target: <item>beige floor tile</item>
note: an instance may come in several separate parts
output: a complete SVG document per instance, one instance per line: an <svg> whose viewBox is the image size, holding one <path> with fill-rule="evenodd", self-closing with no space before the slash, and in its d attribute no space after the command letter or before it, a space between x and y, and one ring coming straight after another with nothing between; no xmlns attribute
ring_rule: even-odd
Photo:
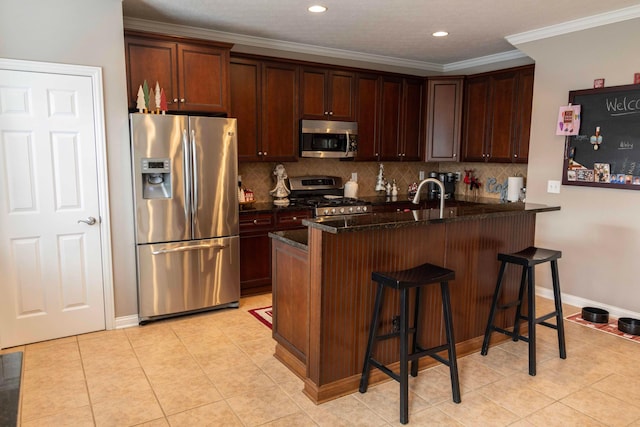
<svg viewBox="0 0 640 427"><path fill-rule="evenodd" d="M21 402L21 417L23 421L29 421L34 419L58 414L65 411L89 405L89 399L86 384L84 379L69 379L64 377L53 382L46 384L39 384L35 387L25 387L21 391L22 395Z"/></svg>
<svg viewBox="0 0 640 427"><path fill-rule="evenodd" d="M237 343L238 347L244 351L256 364L261 365L272 359L275 352L275 340L271 337L261 338Z"/></svg>
<svg viewBox="0 0 640 427"><path fill-rule="evenodd" d="M302 412L298 412L264 424L261 425L264 427L289 427L293 426L298 427L311 427L318 426L308 415Z"/></svg>
<svg viewBox="0 0 640 427"><path fill-rule="evenodd" d="M133 350L130 348L128 349L120 349L90 357L83 357L82 362L86 375L91 376L97 376L105 372L115 372L121 370L127 370L140 367L140 364Z"/></svg>
<svg viewBox="0 0 640 427"><path fill-rule="evenodd" d="M81 355L83 358L90 357L100 357L105 354L109 354L113 352L124 352L131 351L132 347L127 336L123 330L116 330L114 331L102 331L97 333L84 335L78 341Z"/></svg>
<svg viewBox="0 0 640 427"><path fill-rule="evenodd" d="M23 370L23 377L21 386L25 391L36 390L49 387L53 384L64 384L65 382L84 381L84 376L83 367L80 359L60 361L55 364L42 366L28 370Z"/></svg>
<svg viewBox="0 0 640 427"><path fill-rule="evenodd" d="M389 424L384 419L379 416L370 408L352 394L328 402L306 411L309 415L318 425L330 427L337 426L342 426L346 427L351 426L381 426Z"/></svg>
<svg viewBox="0 0 640 427"><path fill-rule="evenodd" d="M24 352L26 347L27 346L16 346L14 347L7 348L3 349L0 349L0 355L5 354L7 354L17 352Z"/></svg>
<svg viewBox="0 0 640 427"><path fill-rule="evenodd" d="M26 349L40 349L60 345L60 344L77 343L77 336L68 336L70 337L65 337L57 339L49 340L26 345Z"/></svg>
<svg viewBox="0 0 640 427"><path fill-rule="evenodd" d="M538 427L600 427L605 425L582 413L559 402L556 402L525 418L526 421Z"/></svg>
<svg viewBox="0 0 640 427"><path fill-rule="evenodd" d="M514 354L511 352L505 351L501 346L497 346L490 349L487 355L476 359L493 370L496 371L505 376L511 375L524 369L528 369L528 357Z"/></svg>
<svg viewBox="0 0 640 427"><path fill-rule="evenodd" d="M167 417L171 427L214 427L223 426L227 427L238 426L243 426L239 419L226 402L221 401L196 408L173 415Z"/></svg>
<svg viewBox="0 0 640 427"><path fill-rule="evenodd" d="M263 389L255 389L251 392L241 395L232 397L226 400L229 405L242 422L244 424L248 426L257 426L298 412L299 408L287 395L282 393L280 387L274 386L274 387Z"/></svg>
<svg viewBox="0 0 640 427"><path fill-rule="evenodd" d="M183 378L177 378L173 381L154 386L154 391L165 414L170 415L190 409L219 401L223 399L221 394L207 377L203 375L202 376Z"/></svg>
<svg viewBox="0 0 640 427"><path fill-rule="evenodd" d="M524 417L533 413L553 403L553 399L543 394L524 386L518 381L511 377L508 377L500 381L488 385L479 389L478 392L490 400L514 413L520 417Z"/></svg>
<svg viewBox="0 0 640 427"><path fill-rule="evenodd" d="M437 408L431 407L410 415L409 420L409 424L416 427L420 426L445 427L462 427L463 425ZM397 421L390 424L399 426L402 425Z"/></svg>
<svg viewBox="0 0 640 427"><path fill-rule="evenodd" d="M91 400L93 404L116 397L122 397L132 394L137 394L150 391L151 387L141 367L137 367L132 369L118 370L114 371L110 370L89 374L87 376L87 383Z"/></svg>
<svg viewBox="0 0 640 427"><path fill-rule="evenodd" d="M123 397L115 396L110 399L104 400L93 405L96 426L131 426L150 421L155 420L164 416L153 392L149 390L137 394L129 395Z"/></svg>
<svg viewBox="0 0 640 427"><path fill-rule="evenodd" d="M410 379L410 391L414 393L430 405L436 404L452 398L452 387L449 372L447 371L432 368L420 371L417 377Z"/></svg>
<svg viewBox="0 0 640 427"><path fill-rule="evenodd" d="M590 387L572 394L560 401L562 403L601 422L610 426L626 426L632 422L640 419L640 407L628 403Z"/></svg>
<svg viewBox="0 0 640 427"><path fill-rule="evenodd" d="M495 403L476 391L463 395L461 403L457 404L449 401L438 404L436 407L450 417L464 425L473 426L506 426L520 419L516 414Z"/></svg>
<svg viewBox="0 0 640 427"><path fill-rule="evenodd" d="M211 380L219 392L226 398L228 398L249 393L256 389L268 389L274 387L276 383L254 364L250 366L238 366L237 369L232 368L225 371L216 370L207 372L207 375Z"/></svg>
<svg viewBox="0 0 640 427"><path fill-rule="evenodd" d="M24 354L23 364L25 370L29 370L43 367L54 368L60 363L64 364L71 360L80 360L80 353L76 339L68 342L64 341L46 346L28 346Z"/></svg>
<svg viewBox="0 0 640 427"><path fill-rule="evenodd" d="M178 341L178 338L169 325L164 323L166 321L161 320L156 322L142 326L128 328L124 330L134 348L147 345L157 345L161 343Z"/></svg>
<svg viewBox="0 0 640 427"><path fill-rule="evenodd" d="M640 376L630 376L623 373L615 373L593 384L593 388L628 403L632 405L637 405L640 400Z"/></svg>
<svg viewBox="0 0 640 427"><path fill-rule="evenodd" d="M161 418L157 419L139 424L138 424L134 427L169 427L169 424L166 418Z"/></svg>
<svg viewBox="0 0 640 427"><path fill-rule="evenodd" d="M39 418L21 423L22 427L89 427L94 426L94 421L92 411L90 405L75 408L53 415Z"/></svg>
<svg viewBox="0 0 640 427"><path fill-rule="evenodd" d="M203 376L204 372L196 362L191 355L169 359L164 363L143 366L143 369L146 375L153 387L163 383L170 383L179 378L190 378Z"/></svg>
<svg viewBox="0 0 640 427"><path fill-rule="evenodd" d="M399 382L392 380L371 386L370 385L365 393L355 393L352 395L361 401L378 415L388 422L399 421L400 413L400 393ZM412 392L410 387L408 407L410 420L413 414L430 407L429 403L416 394Z"/></svg>
<svg viewBox="0 0 640 427"><path fill-rule="evenodd" d="M485 356L481 356L479 353L475 353L458 359L458 371L460 388L462 392L470 392L493 382L498 381L504 377L501 373L490 368L484 362ZM443 374L449 375L449 366L441 365L434 368ZM490 357L491 353L485 357Z"/></svg>
<svg viewBox="0 0 640 427"><path fill-rule="evenodd" d="M260 367L270 378L278 384L293 380L298 378L295 374L281 363L281 362L274 358L270 358L265 361Z"/></svg>

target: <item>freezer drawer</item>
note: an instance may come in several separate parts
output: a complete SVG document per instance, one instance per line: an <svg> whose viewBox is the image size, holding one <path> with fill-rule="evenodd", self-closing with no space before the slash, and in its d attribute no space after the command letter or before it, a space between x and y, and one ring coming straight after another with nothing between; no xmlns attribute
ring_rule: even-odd
<svg viewBox="0 0 640 427"><path fill-rule="evenodd" d="M239 260L239 236L173 243L138 245L137 249L138 265L138 282L139 316L141 322L160 317L235 303L239 301L240 295Z"/></svg>

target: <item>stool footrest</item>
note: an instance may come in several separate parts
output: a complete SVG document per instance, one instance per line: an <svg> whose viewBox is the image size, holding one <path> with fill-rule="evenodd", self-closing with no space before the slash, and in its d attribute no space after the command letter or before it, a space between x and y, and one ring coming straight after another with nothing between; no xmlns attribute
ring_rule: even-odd
<svg viewBox="0 0 640 427"><path fill-rule="evenodd" d="M397 381L400 382L400 375L389 368L385 365L372 358L369 361L370 364L379 369L392 378Z"/></svg>

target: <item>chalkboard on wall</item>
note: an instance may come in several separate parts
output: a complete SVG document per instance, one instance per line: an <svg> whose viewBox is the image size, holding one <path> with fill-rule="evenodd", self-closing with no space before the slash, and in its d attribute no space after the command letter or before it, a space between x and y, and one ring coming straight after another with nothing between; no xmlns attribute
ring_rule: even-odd
<svg viewBox="0 0 640 427"><path fill-rule="evenodd" d="M595 89L578 90L569 92L569 103L581 106L581 121L579 135L566 137L565 154L562 185L572 185L622 189L640 190L640 85L636 84ZM598 127L602 142L597 145L596 131ZM599 148L594 151L594 145Z"/></svg>

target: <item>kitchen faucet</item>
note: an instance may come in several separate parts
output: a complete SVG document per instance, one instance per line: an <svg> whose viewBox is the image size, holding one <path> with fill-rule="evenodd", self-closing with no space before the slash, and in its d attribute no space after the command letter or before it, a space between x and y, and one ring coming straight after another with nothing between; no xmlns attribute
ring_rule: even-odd
<svg viewBox="0 0 640 427"><path fill-rule="evenodd" d="M417 204L420 202L420 192L425 183L431 182L437 184L440 192L440 209L439 216L442 220L443 216L445 197L445 191L444 184L439 180L435 178L429 177L420 182L413 200L412 199L412 203Z"/></svg>

